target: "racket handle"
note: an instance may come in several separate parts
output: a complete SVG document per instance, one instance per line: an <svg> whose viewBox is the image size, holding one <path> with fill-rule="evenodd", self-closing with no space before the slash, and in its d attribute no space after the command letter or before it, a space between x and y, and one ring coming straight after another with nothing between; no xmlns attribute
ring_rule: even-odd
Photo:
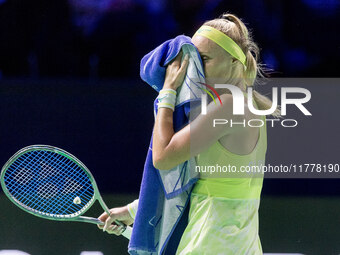
<svg viewBox="0 0 340 255"><path fill-rule="evenodd" d="M130 240L131 238L132 231L132 227L128 226L126 226L126 228L124 232L122 234L123 236Z"/></svg>
<svg viewBox="0 0 340 255"><path fill-rule="evenodd" d="M125 229L123 233L121 234L125 237L130 240L132 232L132 228L117 220L115 220L115 223L122 226L125 226Z"/></svg>

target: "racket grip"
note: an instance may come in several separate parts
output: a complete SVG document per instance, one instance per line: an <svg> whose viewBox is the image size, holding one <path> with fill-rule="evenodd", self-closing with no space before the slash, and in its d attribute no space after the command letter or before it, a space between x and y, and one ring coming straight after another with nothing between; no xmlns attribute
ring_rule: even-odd
<svg viewBox="0 0 340 255"><path fill-rule="evenodd" d="M126 226L126 228L124 232L122 234L123 236L130 240L131 238L132 231L132 227L128 226Z"/></svg>
<svg viewBox="0 0 340 255"><path fill-rule="evenodd" d="M125 226L125 229L123 233L121 234L125 237L130 240L132 232L132 228L117 220L115 220L115 223L122 226Z"/></svg>

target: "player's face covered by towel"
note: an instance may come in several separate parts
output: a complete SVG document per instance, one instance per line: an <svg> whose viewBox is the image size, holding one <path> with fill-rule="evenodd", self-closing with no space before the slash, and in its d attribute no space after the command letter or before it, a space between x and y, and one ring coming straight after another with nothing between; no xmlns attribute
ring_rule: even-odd
<svg viewBox="0 0 340 255"><path fill-rule="evenodd" d="M243 71L243 66L234 58L226 51L221 47L211 40L203 36L195 35L192 39L192 43L196 46L201 56L203 62L205 74L206 82L208 84L213 85L217 83L233 84L237 84L241 79Z"/></svg>

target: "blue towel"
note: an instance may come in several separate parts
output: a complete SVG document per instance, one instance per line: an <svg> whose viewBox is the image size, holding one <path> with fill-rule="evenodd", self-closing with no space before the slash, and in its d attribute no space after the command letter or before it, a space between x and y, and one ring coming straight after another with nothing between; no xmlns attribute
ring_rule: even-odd
<svg viewBox="0 0 340 255"><path fill-rule="evenodd" d="M187 206L189 201L191 191L194 184L199 178L198 173L194 172L195 160L191 159L170 170L164 171L160 171L154 168L152 158L152 136L146 159L140 191L138 208L129 245L129 253L141 255L146 254L151 255L164 254L165 248L175 250L176 247L166 247L170 239L179 241L180 237L175 235L181 235L185 227L186 221L180 220ZM174 114L174 128L175 133L189 123L190 108L199 104L203 92L201 88L200 82L204 83L204 76L201 58L196 48L191 42L190 37L182 35L165 42L143 57L141 61L140 74L142 79L158 92L162 89L165 77L166 69L166 65L174 59L182 49L184 54L189 54L189 63L186 77L182 86L176 91L178 92ZM154 102L154 114L157 115L157 98ZM175 246L179 243L172 241L171 245Z"/></svg>

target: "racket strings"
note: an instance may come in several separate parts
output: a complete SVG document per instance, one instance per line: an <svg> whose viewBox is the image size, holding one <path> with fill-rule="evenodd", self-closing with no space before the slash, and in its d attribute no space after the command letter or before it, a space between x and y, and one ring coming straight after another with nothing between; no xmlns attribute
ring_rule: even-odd
<svg viewBox="0 0 340 255"><path fill-rule="evenodd" d="M28 204L27 205L31 207L33 208L31 209L40 209L35 207L38 207L42 205L37 199L32 198L34 199L30 201L32 203ZM51 202L51 204L49 208L46 209L52 209L56 204L55 202ZM47 191L45 188L45 190L40 187L40 189L38 188L39 193L45 192ZM47 194L42 197L46 198L50 198L52 196ZM73 211L75 209L79 209L72 206ZM51 187L51 185L46 186L49 187ZM25 202L27 202L27 198L26 201L22 201ZM35 204L35 206L31 206L33 205ZM41 158L38 159L41 160ZM45 174L46 176L48 175L46 174ZM46 206L46 204L43 205ZM55 188L54 191L55 193ZM58 202L60 201L55 201Z"/></svg>
<svg viewBox="0 0 340 255"><path fill-rule="evenodd" d="M5 177L6 186L13 197L26 207L28 207L35 211L43 213L62 215L69 215L81 211L93 198L94 192L92 184L84 170L74 162L65 156L49 151L32 151L22 155L9 167ZM73 203L75 196L80 198L81 203L77 204ZM37 169L34 171L29 169Z"/></svg>
<svg viewBox="0 0 340 255"><path fill-rule="evenodd" d="M25 184L31 180L32 178L32 171L29 169L24 168L20 170L14 175L13 179L17 182L21 184Z"/></svg>
<svg viewBox="0 0 340 255"><path fill-rule="evenodd" d="M69 177L66 181L66 185L65 183L62 193L65 194L69 194L74 192L77 191L81 190L84 187L72 179L70 178Z"/></svg>
<svg viewBox="0 0 340 255"><path fill-rule="evenodd" d="M6 185L12 187L11 192L12 190L12 195L17 195L17 199L21 202L28 207L30 207L33 209L37 209L37 205L41 205L40 201L36 200L35 198L31 196L31 192L34 187L34 182L30 183L30 184L25 186L25 190L20 190L24 187L19 185L17 186L12 181ZM38 160L35 158L31 158L27 157L30 155L26 155L26 157L22 157L26 160L17 161L12 164L17 168L21 167L24 163L27 167L34 167L34 163ZM41 187L37 187L37 192L38 194L42 192ZM36 174L32 173L30 177L30 179L34 178ZM19 193L14 193L14 191L16 191ZM25 193L21 192L23 191L27 191ZM16 189L13 189L13 187L16 187ZM47 195L44 197L48 197Z"/></svg>
<svg viewBox="0 0 340 255"><path fill-rule="evenodd" d="M16 190L12 189L12 191L26 191L25 193L18 194L16 195L21 195L21 197L19 196L16 197L17 199L27 206L32 208L33 209L37 209L38 206L41 205L40 201L31 196L32 194L32 189L37 188L34 186L36 182L32 182L30 185L26 185L25 190L23 190L23 186L17 186ZM39 157L35 157L31 158L29 156L31 155L27 154L29 155L23 155L23 160L18 160L13 163L13 165L17 168L21 167L24 163L27 166L32 168L35 167L35 163L43 158ZM37 189L39 193L39 189L41 193L41 189L39 185ZM10 185L15 185L15 183L11 182ZM36 176L32 176L32 178L34 177ZM20 162L19 163L19 164L16 163ZM10 186L9 183L8 186ZM15 193L11 194L14 195L14 194Z"/></svg>
<svg viewBox="0 0 340 255"><path fill-rule="evenodd" d="M58 172L52 167L45 162L43 161L40 162L42 170L40 173L39 179L41 180L45 179L49 177L52 177L58 174Z"/></svg>

